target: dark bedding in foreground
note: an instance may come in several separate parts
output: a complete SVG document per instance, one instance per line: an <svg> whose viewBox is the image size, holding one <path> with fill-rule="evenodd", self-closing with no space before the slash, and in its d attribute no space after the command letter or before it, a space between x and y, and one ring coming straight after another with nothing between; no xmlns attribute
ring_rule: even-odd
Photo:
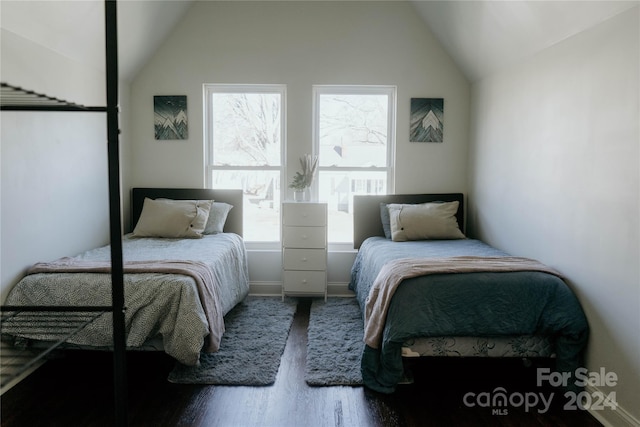
<svg viewBox="0 0 640 427"><path fill-rule="evenodd" d="M404 280L397 289L390 303L381 343L377 349L365 345L362 361L363 383L370 388L385 393L393 392L403 373L401 348L406 339L429 336L476 336L527 335L540 334L549 336L554 340L556 351L556 367L558 371L574 373L582 364L582 354L588 338L588 325L582 309L574 294L562 279L552 274L535 271L483 272L429 275ZM364 316L366 301L372 286L383 265L392 260L404 258L440 258L461 256L504 257L508 255L475 239L397 242L380 237L371 237L363 243L353 266L350 288L355 292Z"/></svg>

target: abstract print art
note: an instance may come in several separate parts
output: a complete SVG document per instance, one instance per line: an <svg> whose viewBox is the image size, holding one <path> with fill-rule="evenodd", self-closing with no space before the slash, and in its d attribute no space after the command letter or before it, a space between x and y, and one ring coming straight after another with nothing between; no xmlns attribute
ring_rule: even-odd
<svg viewBox="0 0 640 427"><path fill-rule="evenodd" d="M444 98L411 98L410 115L410 142L443 142L443 122Z"/></svg>
<svg viewBox="0 0 640 427"><path fill-rule="evenodd" d="M154 127L156 140L183 140L188 139L187 102L187 97L183 95L179 96L154 96Z"/></svg>

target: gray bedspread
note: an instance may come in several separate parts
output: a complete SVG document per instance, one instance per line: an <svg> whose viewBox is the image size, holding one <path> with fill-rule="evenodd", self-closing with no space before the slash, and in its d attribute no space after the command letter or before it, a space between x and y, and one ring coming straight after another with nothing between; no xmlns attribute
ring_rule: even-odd
<svg viewBox="0 0 640 427"><path fill-rule="evenodd" d="M554 340L556 348L556 368L560 371L574 373L582 364L582 354L588 338L588 325L581 306L573 293L563 280L554 275L536 271L519 271L515 272L484 272L453 274L437 274L404 280L397 289L389 305L380 349L365 346L361 366L364 384L370 388L385 393L393 392L403 373L401 347L406 340L419 337L530 335L546 335ZM454 240L395 242L379 237L371 237L363 243L353 266L350 287L355 292L364 317L367 297L383 265L392 260L407 258L446 258L459 256L504 257L509 255L477 240Z"/></svg>
<svg viewBox="0 0 640 427"><path fill-rule="evenodd" d="M140 348L150 339L161 338L165 352L184 364L196 365L210 328L194 278L188 275L144 272L124 275L126 344L128 348ZM196 239L136 238L128 235L123 238L123 256L125 263L133 261L194 261L208 265L213 273L220 308L224 315L248 294L249 288L247 257L243 241L240 236L230 233L221 233ZM7 298L5 305L111 305L111 278L108 273L40 273L27 275L12 289ZM111 314L105 314L67 341L81 346L112 347ZM77 255L73 260L92 262L110 260L110 247L106 246ZM22 333L22 337L39 340L50 340L46 333Z"/></svg>

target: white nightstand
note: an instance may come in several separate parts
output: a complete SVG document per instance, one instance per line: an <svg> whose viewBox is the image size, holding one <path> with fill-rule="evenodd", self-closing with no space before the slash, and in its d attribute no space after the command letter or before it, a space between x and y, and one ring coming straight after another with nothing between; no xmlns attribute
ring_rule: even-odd
<svg viewBox="0 0 640 427"><path fill-rule="evenodd" d="M282 255L283 281L282 296L289 295L323 295L326 301L327 295L327 205L323 203L297 202L285 202L282 206Z"/></svg>

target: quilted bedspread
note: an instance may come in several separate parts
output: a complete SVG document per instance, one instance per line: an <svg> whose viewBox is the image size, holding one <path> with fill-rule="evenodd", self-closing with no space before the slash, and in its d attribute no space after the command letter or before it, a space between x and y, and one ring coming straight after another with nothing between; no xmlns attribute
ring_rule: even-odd
<svg viewBox="0 0 640 427"><path fill-rule="evenodd" d="M210 327L223 328L215 331L221 335L225 324L215 326L209 323L196 281L192 275L142 271L138 273L126 273L124 279L126 344L128 348L140 348L150 339L160 337L165 352L186 365L198 365L201 350L211 332ZM230 233L221 233L196 239L135 238L128 235L123 238L123 256L125 263L153 262L167 260L207 265L213 277L213 291L217 297L216 303L224 315L248 294L249 286L246 249L240 236ZM111 274L93 272L57 273L36 273L25 276L11 291L4 304L10 305L111 305ZM105 314L69 339L69 343L83 346L112 347L112 323L110 314ZM73 261L95 264L110 260L110 249L108 245L73 257ZM45 332L35 334L31 332L18 335L26 338L40 340L50 339Z"/></svg>
<svg viewBox="0 0 640 427"><path fill-rule="evenodd" d="M385 393L393 392L403 373L401 347L406 340L421 337L544 335L554 339L556 350L556 370L573 373L582 363L582 354L588 338L588 325L581 306L573 293L563 280L555 275L539 271L514 271L510 272L482 272L447 274L435 274L407 279L399 285L389 304L379 349L365 345L361 366L364 384L370 388ZM458 240L397 242L372 236L363 243L354 263L350 288L354 290L365 319L366 302L370 291L383 266L392 260L408 258L431 258L440 259L459 256L490 257L508 257L508 255L479 241L470 239Z"/></svg>

